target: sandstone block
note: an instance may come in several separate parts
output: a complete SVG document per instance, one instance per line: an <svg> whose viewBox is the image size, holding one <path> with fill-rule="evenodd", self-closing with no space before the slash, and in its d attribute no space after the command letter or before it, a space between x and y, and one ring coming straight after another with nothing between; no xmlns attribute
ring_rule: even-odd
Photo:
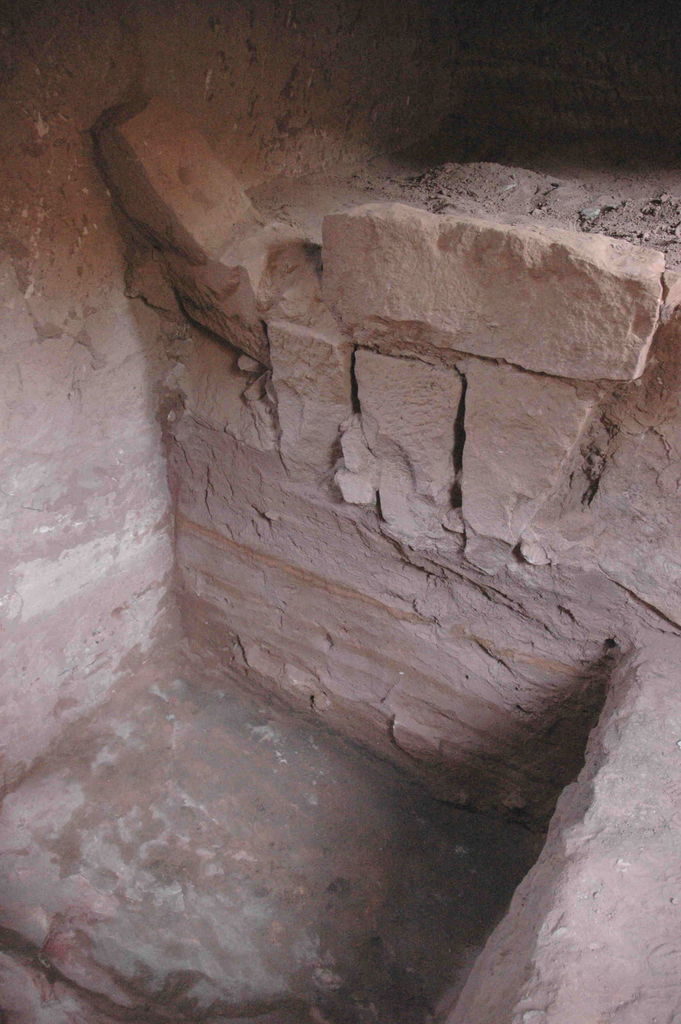
<svg viewBox="0 0 681 1024"><path fill-rule="evenodd" d="M661 316L662 322L667 322L676 311L681 303L681 274L670 270L666 270L663 278L665 293L664 304Z"/></svg>
<svg viewBox="0 0 681 1024"><path fill-rule="evenodd" d="M383 350L410 340L442 349L501 359L533 371L585 380L631 380L641 375L661 310L663 254L597 235L585 235L546 226L513 226L469 217L437 215L401 204L373 203L324 218L323 240L325 300L359 337L380 337Z"/></svg>
<svg viewBox="0 0 681 1024"><path fill-rule="evenodd" d="M341 426L341 437L342 465L335 474L335 481L341 492L344 501L351 504L366 505L375 505L378 483L378 466L377 461L369 449L363 432L361 415L354 413Z"/></svg>
<svg viewBox="0 0 681 1024"><path fill-rule="evenodd" d="M563 466L577 443L596 402L596 394L580 394L575 386L565 381L531 375L506 366L470 360L461 366L467 381L465 416L466 439L463 451L462 493L464 520L477 534L515 544L528 524L559 481Z"/></svg>
<svg viewBox="0 0 681 1024"><path fill-rule="evenodd" d="M409 535L441 533L441 521L451 506L451 494L455 478L454 456L455 424L462 391L461 381L456 371L410 359L399 359L360 349L356 354L355 365L364 434L369 449L378 463L378 486L383 516L390 526Z"/></svg>
<svg viewBox="0 0 681 1024"><path fill-rule="evenodd" d="M203 262L208 256L217 256L236 225L257 222L257 215L233 173L218 160L188 114L172 108L155 97L143 110L131 117L117 119L103 126L97 136L108 176L120 204L130 218L152 237L160 248L175 250L194 262Z"/></svg>
<svg viewBox="0 0 681 1024"><path fill-rule="evenodd" d="M269 365L268 340L257 307L254 292L247 270L239 265L227 265L214 260L198 265L169 252L166 257L168 272L187 316L264 365Z"/></svg>
<svg viewBox="0 0 681 1024"><path fill-rule="evenodd" d="M231 170L218 161L188 114L172 109L156 98L137 115L108 122L97 135L109 182L121 207L131 219L162 252L167 275L189 317L262 363L269 363L266 335L258 312L249 268L228 251L241 243L246 260L264 249L256 231L256 242L244 243L260 225L260 219Z"/></svg>
<svg viewBox="0 0 681 1024"><path fill-rule="evenodd" d="M175 254L166 255L168 270L186 311L191 318L264 364L269 365L270 361L265 323L271 320L286 320L307 327L319 326L338 334L336 321L322 304L318 265L318 249L284 223L274 222L267 225L238 230L225 245L220 258L197 265Z"/></svg>
<svg viewBox="0 0 681 1024"><path fill-rule="evenodd" d="M376 500L376 486L372 475L354 472L342 467L335 473L335 481L341 492L344 501L349 504L373 506Z"/></svg>
<svg viewBox="0 0 681 1024"><path fill-rule="evenodd" d="M270 352L272 363L272 383L276 400L280 431L280 452L285 465L291 472L316 477L331 470L341 424L351 412L351 343L338 332L324 334L310 328L273 320L269 325Z"/></svg>

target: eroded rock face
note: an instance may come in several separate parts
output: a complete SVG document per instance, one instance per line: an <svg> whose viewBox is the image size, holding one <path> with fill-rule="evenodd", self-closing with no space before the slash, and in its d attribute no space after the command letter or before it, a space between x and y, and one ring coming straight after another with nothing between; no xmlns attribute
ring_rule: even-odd
<svg viewBox="0 0 681 1024"><path fill-rule="evenodd" d="M675 639L630 656L618 667L600 723L590 739L585 766L578 779L561 797L540 859L517 889L506 918L492 935L474 969L448 1024L581 1024L588 1020L615 1021L619 1024L640 1024L643 1020L673 1022L679 1011L678 857L675 851L679 807L681 715L678 702L679 642Z"/></svg>
<svg viewBox="0 0 681 1024"><path fill-rule="evenodd" d="M460 351L503 360L541 373L587 380L630 380L641 376L661 307L663 255L598 236L583 236L553 228L506 225L463 216L435 215L399 204L371 204L327 217L324 224L325 298L347 324L364 338L375 338L385 351L411 337L439 349Z"/></svg>
<svg viewBox="0 0 681 1024"><path fill-rule="evenodd" d="M442 533L442 519L451 507L455 475L454 459L455 425L462 392L461 379L454 369L434 366L413 359L398 359L360 349L355 354L355 368L363 434L374 461L373 473L378 491L382 516L391 528L408 537L428 536L437 537Z"/></svg>
<svg viewBox="0 0 681 1024"><path fill-rule="evenodd" d="M269 362L267 341L264 329L258 314L256 300L251 281L246 268L232 262L224 263L212 260L196 265L170 252L164 261L166 272L184 310L191 319L265 365Z"/></svg>
<svg viewBox="0 0 681 1024"><path fill-rule="evenodd" d="M462 491L464 521L476 534L498 539L514 545L541 506L561 481L567 460L578 444L588 419L597 404L597 394L565 381L524 373L511 367L475 360L459 365L466 380L465 426L466 442L463 451Z"/></svg>
<svg viewBox="0 0 681 1024"><path fill-rule="evenodd" d="M162 263L183 304L219 338L194 330L174 351L169 386L179 388L186 415L172 428L173 476L178 506L177 540L186 617L197 640L233 671L312 703L320 714L397 759L407 758L441 793L468 806L496 806L538 821L575 765L574 756L599 704L614 642L660 625L654 610L631 603L636 581L618 587L610 553L620 545L604 529L597 545L582 543L608 485L606 425L623 420L638 384L612 385L641 373L661 308L663 255L601 237L427 212L390 203L364 205L325 217L322 249L281 202L273 219L255 212L248 223L227 225L223 249L204 247L204 263L191 263L186 254L157 245L151 269ZM674 290L670 285L656 347L675 332ZM640 595L656 608L670 607L669 586L657 596L643 574ZM654 403L650 364L642 380L643 405ZM247 341L254 329L267 333L267 354ZM147 272L152 303L163 301L156 276ZM626 517L614 493L603 514ZM158 232L137 223L150 242Z"/></svg>
<svg viewBox="0 0 681 1024"><path fill-rule="evenodd" d="M268 326L272 367L272 385L276 400L279 428L279 442L282 459L294 476L318 478L330 472L336 458L340 425L352 411L350 366L352 351L349 339L333 328L325 334L313 329L280 321L271 321Z"/></svg>

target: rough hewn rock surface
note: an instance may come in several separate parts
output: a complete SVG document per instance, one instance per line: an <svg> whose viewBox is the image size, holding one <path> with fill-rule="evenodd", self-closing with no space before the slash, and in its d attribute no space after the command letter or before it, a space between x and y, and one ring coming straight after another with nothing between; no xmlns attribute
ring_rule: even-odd
<svg viewBox="0 0 681 1024"><path fill-rule="evenodd" d="M455 474L454 457L455 427L462 391L461 380L456 371L408 359L396 359L358 348L354 364L364 439L374 461L374 474L383 518L392 529L410 538L422 536L436 538L442 534L442 520L451 508Z"/></svg>
<svg viewBox="0 0 681 1024"><path fill-rule="evenodd" d="M240 332L224 325L222 342L194 330L171 354L185 414L170 430L179 518L177 538L186 623L226 665L316 704L328 718L403 762L405 757L444 795L471 806L502 806L528 818L541 818L571 771L600 701L613 645L663 623L613 584L592 552L577 560L563 540L563 518L551 510L585 478L579 498L588 511L601 481L595 438L604 421L616 420L618 403L637 389L563 379L564 364L545 376L510 366L520 330L512 305L500 310L513 326L500 363L442 349L423 311L429 293L445 285L466 296L477 273L493 274L478 250L488 232L516 263L513 280L475 285L483 302L542 286L541 262L556 255L546 286L555 297L574 287L569 315L597 327L599 295L612 328L606 347L614 359L627 360L634 321L652 330L658 315L662 256L600 238L437 217L414 208L374 204L328 219L322 253L291 219L268 222L236 243L248 268L254 299L270 335L272 371L233 351L243 346ZM387 225L406 280L400 293L368 272L362 275L379 301L402 303L394 339L346 316L337 322L325 302L341 279L359 281L363 258L380 270L393 251L356 246L356 224ZM413 246L414 232L436 239L461 231L470 245L430 246L442 261L452 255L462 273L423 261ZM659 338L674 331L675 313L667 307ZM644 357L649 338L640 335L637 362ZM495 604L492 621L482 611L488 600ZM629 310L618 323L615 308Z"/></svg>
<svg viewBox="0 0 681 1024"><path fill-rule="evenodd" d="M591 734L584 771L561 797L539 860L518 888L506 918L490 938L471 975L449 1024L578 1024L593 1020L631 1024L646 1021L673 1024L681 1010L678 835L681 770L681 711L678 698L680 643L675 639L628 657L617 669L598 728Z"/></svg>
<svg viewBox="0 0 681 1024"><path fill-rule="evenodd" d="M208 256L218 257L226 241L237 226L257 223L257 216L236 177L216 159L192 117L154 98L139 112L127 117L123 114L107 121L98 135L100 151L116 193L116 198L129 217L163 249L174 250L194 263L204 263Z"/></svg>
<svg viewBox="0 0 681 1024"><path fill-rule="evenodd" d="M234 852L219 813L235 824L221 714L214 694L194 704L177 691L149 689L141 668L157 639L180 633L169 597L172 570L196 666L210 666L214 690L244 683L278 693L424 779L439 797L468 810L498 810L539 830L581 764L584 744L622 649L666 649L681 624L678 473L681 444L678 288L662 264L679 265L679 175L636 179L589 171L580 180L491 164L423 166L422 153L347 176L290 176L413 141L466 101L471 67L480 66L493 96L523 96L504 20L484 45L468 25L460 52L446 29L469 15L425 3L269 4L125 5L14 5L3 33L2 301L9 315L3 372L3 679L8 701L3 739L7 873L14 869L0 960L0 1007L9 1024L66 1024L240 1019L268 1024L372 1023L439 1013L413 979L397 985L395 949L378 946L373 922L387 922L449 977L440 927L414 938L412 887L427 839L412 803L395 832L397 891L371 873L386 854L384 805L358 866L347 812L339 815L343 859L360 875L354 895L334 876L311 901L339 925L327 948L341 959L351 934L388 1010L378 1011L361 974L341 973L311 945L292 908L299 894L277 867L302 854L289 829L308 815L306 766L293 810L269 785L299 748L269 747L271 722L257 720L244 773L282 825L266 868L238 859L218 897L219 858ZM581 782L566 794L538 871L480 965L463 1003L479 1024L544 1024L674 1022L679 1013L671 835L675 812L676 710L666 668L640 665L633 690L619 668L605 717ZM568 120L549 97L583 99L587 81L604 81L631 113L641 101L640 74L631 95L613 86L602 57L621 30L616 20L592 11L580 21L585 49L546 100L524 104L524 118ZM249 992L282 993L280 969L307 972L313 1000L251 1003ZM533 28L567 18L565 5L532 5ZM259 939L256 952L231 930L237 903ZM555 50L542 44L532 75L552 81ZM223 766L192 790L189 758ZM504 1000L490 1008L484 965L493 967ZM663 94L673 79L661 75L654 117L669 126ZM344 795L365 792L360 779L338 772ZM141 703L115 711L135 676ZM171 469L172 496L167 492L160 420ZM239 805L248 831L262 811ZM655 936L641 919L642 902L652 906ZM440 910L452 892L435 889Z"/></svg>
<svg viewBox="0 0 681 1024"><path fill-rule="evenodd" d="M352 350L349 340L338 331L331 331L325 335L314 329L283 322L269 321L268 334L272 364L272 386L275 397L279 427L279 443L282 460L294 476L327 476L337 453L340 425L352 411L350 366Z"/></svg>
<svg viewBox="0 0 681 1024"><path fill-rule="evenodd" d="M458 365L466 380L465 427L466 431L461 482L464 522L477 534L515 544L537 512L561 482L567 460L576 448L597 400L597 395L568 382L521 372L507 366L473 360Z"/></svg>
<svg viewBox="0 0 681 1024"><path fill-rule="evenodd" d="M42 140L24 188L3 191L3 205L13 193L18 199L5 219L7 241L0 255L1 351L0 398L2 435L0 481L0 612L3 620L0 656L3 705L0 761L4 783L10 783L49 747L67 723L104 700L123 670L123 662L147 651L163 630L164 607L171 568L170 507L160 430L154 418L156 381L167 369L155 314L143 307L134 310L123 293L123 253L107 195L79 134L68 135L70 150ZM73 208L65 209L64 188Z"/></svg>
<svg viewBox="0 0 681 1024"><path fill-rule="evenodd" d="M106 695L120 658L150 641L171 566L166 477L157 419L158 391L168 369L164 345L190 348L173 322L158 320L143 303L126 300L125 289L166 310L177 307L167 281L166 252L151 253L136 281L131 250L126 281L120 231L91 148L90 129L108 109L137 111L138 143L163 130L191 142L159 196L163 212L182 196L192 217L202 210L178 172L185 165L202 179L219 161L220 189L231 188L238 209L244 206L241 190L274 173L311 170L330 161L346 161L435 127L447 108L446 70L430 64L433 47L447 49L440 17L415 3L398 8L386 2L360 13L344 1L295 13L257 0L249 8L226 9L221 1L168 6L68 3L59 9L19 2L5 9L0 44L3 75L0 209L3 307L2 450L3 610L9 616L1 653L10 724L3 737L6 775L10 778L45 748L66 722ZM267 395L254 387L244 415L249 443L272 444ZM203 372L192 380L204 403L224 400ZM343 88L321 71L335 64L353 68ZM429 80L440 105L414 88ZM173 123L160 123L157 112L171 106ZM36 614L22 622L21 597ZM152 207L145 202L142 219L149 232ZM148 95L158 97L144 121Z"/></svg>
<svg viewBox="0 0 681 1024"><path fill-rule="evenodd" d="M554 793L569 777L579 756L579 736L588 731L608 670L605 643L629 618L626 595L594 575L590 580L590 611L580 608L583 577L552 574L551 568L533 569L532 591L522 591L517 570L493 581L459 561L460 536L452 532L451 567L396 545L377 530L376 512L357 510L292 487L274 452L256 452L186 416L177 427L174 460L179 490L178 555L183 568L185 613L191 630L225 665L308 703L312 697L324 716L387 753L425 773L439 791L464 804L513 807L522 815L542 815L551 805ZM540 610L557 587L570 615L555 609L547 623ZM501 586L506 593L492 617L489 610Z"/></svg>
<svg viewBox="0 0 681 1024"><path fill-rule="evenodd" d="M671 308L664 324L660 327L641 387L619 390L603 405L580 444L562 486L530 530L530 534L549 552L551 560L575 566L597 565L600 571L676 624L681 624L681 549L679 532L675 525L677 513L678 465L681 454L681 397L679 388L681 321L681 307Z"/></svg>
<svg viewBox="0 0 681 1024"><path fill-rule="evenodd" d="M375 338L384 351L390 351L392 341L423 340L436 347L501 359L533 371L587 380L629 380L640 376L661 309L663 254L598 236L577 235L553 228L506 225L454 215L438 216L399 204L369 204L347 213L328 216L324 224L324 291L326 299L346 323L365 338Z"/></svg>

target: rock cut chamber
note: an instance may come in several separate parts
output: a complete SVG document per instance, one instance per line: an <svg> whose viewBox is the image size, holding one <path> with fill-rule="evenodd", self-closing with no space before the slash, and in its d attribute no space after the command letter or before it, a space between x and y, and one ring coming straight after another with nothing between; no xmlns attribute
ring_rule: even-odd
<svg viewBox="0 0 681 1024"><path fill-rule="evenodd" d="M681 446L681 177L678 162L678 78L665 5L498 4L214 1L206 3L14 4L3 27L2 352L2 806L0 810L0 1019L6 1024L671 1024L681 1021L680 864L681 791L679 450Z"/></svg>

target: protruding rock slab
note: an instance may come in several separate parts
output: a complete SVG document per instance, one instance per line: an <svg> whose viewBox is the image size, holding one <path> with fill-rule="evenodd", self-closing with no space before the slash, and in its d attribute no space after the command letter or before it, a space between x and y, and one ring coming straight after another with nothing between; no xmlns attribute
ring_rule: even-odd
<svg viewBox="0 0 681 1024"><path fill-rule="evenodd" d="M266 244L260 237L260 219L231 170L218 161L189 116L154 98L142 111L131 117L117 116L101 126L97 136L107 176L121 208L162 253L166 273L189 317L266 365L269 361L267 339L258 311L248 264L254 248L265 260ZM229 251L240 245L247 258L243 264ZM247 239L254 235L258 237L247 246Z"/></svg>
<svg viewBox="0 0 681 1024"><path fill-rule="evenodd" d="M194 262L203 262L209 256L217 256L236 224L257 222L257 215L234 174L217 159L190 116L154 98L142 111L127 119L114 118L98 132L99 147L118 200L129 217L151 236L161 248L175 250Z"/></svg>
<svg viewBox="0 0 681 1024"><path fill-rule="evenodd" d="M221 257L198 266L172 253L165 258L169 272L188 316L267 366L270 362L268 340L264 325L271 320L288 320L307 327L320 326L339 334L336 320L322 304L319 274L319 247L313 245L287 224L274 222L237 231L225 244Z"/></svg>
<svg viewBox="0 0 681 1024"><path fill-rule="evenodd" d="M269 325L269 333L273 388L276 396L280 433L280 452L285 465L292 473L315 478L331 470L341 424L352 412L350 363L352 353L350 341L339 333L325 333L306 327L273 320Z"/></svg>
<svg viewBox="0 0 681 1024"><path fill-rule="evenodd" d="M368 447L363 429L361 414L355 413L341 425L342 432L340 440L343 463L334 476L345 502L360 505L375 505L379 478L379 467L376 459Z"/></svg>
<svg viewBox="0 0 681 1024"><path fill-rule="evenodd" d="M510 367L471 359L460 365L467 382L465 412L466 439L463 451L462 495L464 520L477 534L514 544L557 483L563 466L576 445L596 402L596 393L564 381L528 374Z"/></svg>
<svg viewBox="0 0 681 1024"><path fill-rule="evenodd" d="M660 311L664 255L598 235L583 235L555 228L503 224L464 216L441 216L402 204L373 203L324 218L324 297L349 327L364 337L380 337L384 351L411 338L435 347L500 359L534 371L584 380L631 380L641 375Z"/></svg>
<svg viewBox="0 0 681 1024"><path fill-rule="evenodd" d="M256 300L247 268L234 264L227 265L214 260L198 265L172 253L166 255L166 264L170 278L187 316L264 365L270 364L267 337L257 309Z"/></svg>
<svg viewBox="0 0 681 1024"><path fill-rule="evenodd" d="M360 349L354 359L364 435L370 450L378 462L378 486L383 516L390 526L406 535L439 534L443 517L450 508L455 476L454 458L455 426L462 390L461 379L456 371L410 359L399 359Z"/></svg>

